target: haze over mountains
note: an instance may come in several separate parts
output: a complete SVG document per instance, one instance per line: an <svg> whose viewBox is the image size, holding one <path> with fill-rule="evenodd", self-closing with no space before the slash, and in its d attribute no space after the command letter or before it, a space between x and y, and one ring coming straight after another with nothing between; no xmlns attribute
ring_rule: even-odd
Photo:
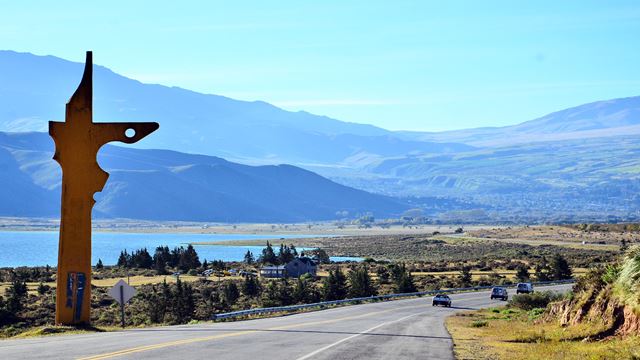
<svg viewBox="0 0 640 360"><path fill-rule="evenodd" d="M220 158L200 155L192 155L165 150L143 150L106 145L99 154L99 164L111 174L104 190L95 197L97 202L93 213L98 217L119 217L154 220L212 221L227 222L283 222L335 219L337 212L345 212L352 216L373 212L382 216L397 216L409 207L394 199L361 191L337 184L313 173L290 165L270 166L250 166L232 163ZM33 216L50 217L59 216L61 172L58 164L53 161L53 144L46 133L0 133L0 166L2 170L0 177L0 216Z"/></svg>
<svg viewBox="0 0 640 360"><path fill-rule="evenodd" d="M640 201L637 196L640 170L640 96L596 102L560 111L517 125L498 128L483 128L435 133L389 131L369 125L354 124L303 112L289 112L263 102L246 102L215 95L206 95L178 88L145 84L120 76L99 65L94 70L95 121L159 121L161 129L141 142L140 146L222 157L251 164L290 164L300 166L348 186L391 196L427 197L412 200L412 204L422 204L430 216L445 221L579 221L610 216L612 220L640 218ZM184 179L206 193L210 187L233 189L235 195L255 184L243 181L214 182L230 173L267 173L279 182L305 175L286 186L300 185L299 203L279 212L275 207L255 208L256 219L319 219L348 205L349 201L340 202L338 197L311 196L317 185L325 184L327 191L337 185L291 166L252 168L219 159L160 151L127 150L126 161L108 164L114 171L97 210L108 216L140 216L126 211L125 202L134 201L127 189L137 194L144 194L146 180L178 190ZM64 118L64 104L77 85L84 65L53 57L0 51L0 131L44 131L48 120ZM41 149L38 156L26 147L23 152L2 155L6 164L14 159L20 172L0 180L6 184L23 183L26 176L34 181L21 191L39 197L57 181L49 176L58 164L45 160L48 149ZM401 213L407 206L385 197L351 193L362 200L352 211L375 211L376 215ZM185 202L191 195L168 190L161 195L174 200L188 217L209 212L208 205ZM248 209L246 202L258 194L250 193L246 197L230 199L218 193L209 195L216 207ZM262 206L285 194L263 184L262 194L273 192L278 196L254 202ZM138 156L153 158L152 166L135 161ZM115 154L126 150L109 146L104 154ZM155 208L153 216L164 219L172 217ZM304 212L301 203L317 208ZM181 159L169 165L164 162L171 158ZM439 201L456 207L435 206Z"/></svg>
<svg viewBox="0 0 640 360"><path fill-rule="evenodd" d="M104 67L94 66L94 121L155 121L162 124L161 128L143 142L141 146L263 162L267 160L272 163L335 163L362 152L385 156L400 155L415 151L440 152L464 150L472 147L460 144L440 144L404 139L389 131L372 126L344 122L303 112L288 112L261 101L252 102L240 101L216 95L206 95L179 88L145 84L116 74ZM46 131L47 120L64 119L64 105L77 86L84 65L49 56L41 56L0 50L0 131Z"/></svg>

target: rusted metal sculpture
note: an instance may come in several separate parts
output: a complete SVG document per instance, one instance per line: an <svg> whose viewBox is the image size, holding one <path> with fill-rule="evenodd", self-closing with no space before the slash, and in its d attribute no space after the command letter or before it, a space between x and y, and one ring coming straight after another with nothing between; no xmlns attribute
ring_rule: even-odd
<svg viewBox="0 0 640 360"><path fill-rule="evenodd" d="M84 72L81 82L66 106L65 122L49 122L49 134L54 139L56 148L54 158L62 167L62 201L57 274L56 307L56 324L90 324L91 276L91 217L95 194L103 189L109 174L99 167L96 157L99 150L104 144L113 141L120 141L126 143L135 143L160 127L156 122L137 123L94 123L92 119L92 52L87 52Z"/></svg>

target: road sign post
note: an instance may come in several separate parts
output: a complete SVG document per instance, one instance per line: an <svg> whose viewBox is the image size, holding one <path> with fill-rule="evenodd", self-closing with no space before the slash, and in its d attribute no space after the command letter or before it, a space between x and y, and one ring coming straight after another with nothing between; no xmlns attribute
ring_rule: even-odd
<svg viewBox="0 0 640 360"><path fill-rule="evenodd" d="M136 290L121 279L108 291L108 295L115 299L120 305L121 315L121 325L124 329L125 325L125 304L136 294Z"/></svg>
<svg viewBox="0 0 640 360"><path fill-rule="evenodd" d="M121 286L119 287L120 291L120 300L121 318L121 325L123 329L125 326L125 320L124 301L124 291L123 286Z"/></svg>

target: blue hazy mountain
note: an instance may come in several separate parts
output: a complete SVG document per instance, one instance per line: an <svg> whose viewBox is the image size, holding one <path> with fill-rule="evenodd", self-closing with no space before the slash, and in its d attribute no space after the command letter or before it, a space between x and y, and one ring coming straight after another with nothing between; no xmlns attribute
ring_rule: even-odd
<svg viewBox="0 0 640 360"><path fill-rule="evenodd" d="M596 138L624 135L640 135L640 96L636 96L589 103L548 114L542 117L511 126L500 127L467 129L434 133L404 132L408 139L424 141L451 141L480 146L497 146L554 141Z"/></svg>
<svg viewBox="0 0 640 360"><path fill-rule="evenodd" d="M99 164L111 174L104 191L96 196L97 202L93 213L98 217L118 217L142 219L241 222L285 222L335 219L337 211L346 211L352 216L369 212L379 216L396 216L407 209L407 205L388 197L372 194L335 183L307 170L288 165L250 166L233 163L217 157L187 154L166 150L145 150L106 145L99 153ZM61 172L57 163L53 159L53 142L45 133L0 133L0 216L59 216Z"/></svg>
<svg viewBox="0 0 640 360"><path fill-rule="evenodd" d="M395 156L415 152L442 153L472 149L467 145L449 143L445 144L407 139L392 132L369 125L355 124L302 112L290 112L261 101L246 102L215 95L207 95L175 87L146 84L119 75L102 66L94 66L94 120L99 121L155 121L161 123L161 128L142 142L139 146L218 156L230 159L240 159L257 162L302 164L307 163L335 164L358 154L381 156ZM0 131L46 131L47 120L64 119L64 105L77 86L84 65L49 56L37 56L27 53L0 51Z"/></svg>
<svg viewBox="0 0 640 360"><path fill-rule="evenodd" d="M394 132L368 125L355 124L301 112L288 112L263 102L246 102L215 95L206 95L178 88L146 84L118 75L103 67L95 66L95 121L159 121L161 129L141 142L141 146L212 155L243 162L269 164L287 163L303 167L338 183L374 193L444 199L440 204L456 204L456 209L481 210L479 219L510 219L514 221L561 219L569 220L594 219L611 214L618 219L640 219L640 163L640 96L595 102L558 111L518 125L431 133L421 132ZM322 196L336 184L300 169L284 165L264 168L246 167L214 157L180 154L175 152L155 150L148 152L106 146L103 161L113 173L95 212L106 216L147 217L165 219L181 213L186 220L203 215L218 219L313 219L326 218L347 205L339 196ZM0 130L46 130L46 120L64 118L64 104L77 85L83 65L52 57L0 50ZM13 172L0 180L10 188L22 184L27 175L32 182L6 195L6 203L17 212L29 212L30 207L15 199L48 199L59 184L58 166L49 159L50 145L43 134L7 135L30 150L0 152L0 164ZM389 198L369 197L359 193L363 200L347 211L372 211L378 215L397 212L403 207ZM154 196L150 207L127 207L130 201L143 203ZM274 205L285 193L292 203ZM41 208L32 214L50 214L52 208ZM265 182L262 173L269 173L276 183ZM208 201L201 201L191 193L192 189ZM438 211L445 214L451 209L438 205ZM434 205L418 201L411 204L427 207ZM299 197L284 190L299 190ZM173 201L179 210L171 209ZM215 212L227 207L224 213Z"/></svg>

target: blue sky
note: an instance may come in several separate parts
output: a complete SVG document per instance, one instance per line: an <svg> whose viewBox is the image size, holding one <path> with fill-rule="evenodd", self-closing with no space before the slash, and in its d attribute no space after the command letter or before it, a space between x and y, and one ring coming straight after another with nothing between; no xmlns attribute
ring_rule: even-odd
<svg viewBox="0 0 640 360"><path fill-rule="evenodd" d="M0 19L0 48L83 61L84 51L93 49L95 62L131 78L247 100L263 100L290 110L304 110L348 121L372 124L390 129L430 131L515 124L556 110L597 100L640 95L640 1L299 1L235 1L142 1L70 2L1 1Z"/></svg>

